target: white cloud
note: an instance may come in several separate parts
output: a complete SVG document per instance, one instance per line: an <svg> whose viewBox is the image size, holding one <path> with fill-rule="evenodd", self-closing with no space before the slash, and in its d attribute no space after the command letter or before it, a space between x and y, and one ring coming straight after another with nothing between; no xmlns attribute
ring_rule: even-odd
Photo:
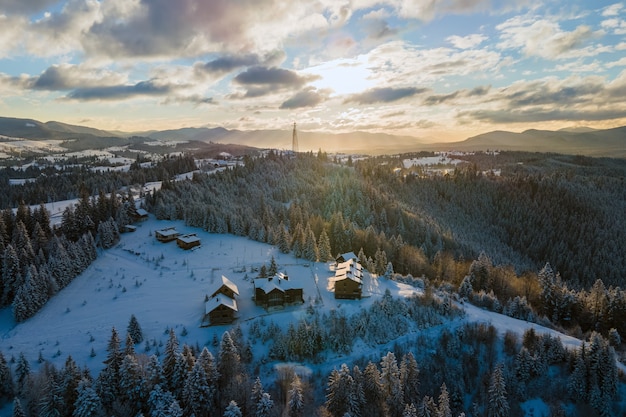
<svg viewBox="0 0 626 417"><path fill-rule="evenodd" d="M606 66L606 67L611 68L618 66L626 66L626 57L624 57L616 61L607 63Z"/></svg>
<svg viewBox="0 0 626 417"><path fill-rule="evenodd" d="M479 34L468 35L463 37L454 35L447 38L446 40L450 42L454 47L461 49L468 49L473 48L481 44L487 37L483 35Z"/></svg>
<svg viewBox="0 0 626 417"><path fill-rule="evenodd" d="M590 40L603 34L602 32L593 32L589 26L585 25L578 26L572 31L565 31L561 29L558 23L544 19L536 19L518 16L510 19L496 27L500 32L501 42L497 45L503 49L521 49L526 56L537 56L548 59L555 59L594 55L598 53L584 47Z"/></svg>
<svg viewBox="0 0 626 417"><path fill-rule="evenodd" d="M616 3L603 9L602 14L602 16L614 16L619 15L621 11L624 6L620 3Z"/></svg>

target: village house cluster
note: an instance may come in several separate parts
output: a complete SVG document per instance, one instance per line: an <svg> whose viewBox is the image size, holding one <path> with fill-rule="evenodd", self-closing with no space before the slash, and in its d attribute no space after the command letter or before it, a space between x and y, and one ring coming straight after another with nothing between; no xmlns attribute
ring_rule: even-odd
<svg viewBox="0 0 626 417"><path fill-rule="evenodd" d="M264 308L269 311L282 308L291 305L304 303L304 294L302 286L290 279L286 273L281 272L267 277L258 277L253 280L253 293L252 298L256 305ZM205 301L205 309L202 324L207 325L229 324L238 318L238 307L236 297L240 296L239 290L236 284L223 275L209 289ZM337 257L335 261L335 275L329 278L333 285L335 299L361 299L363 294L363 268L354 252L348 252ZM178 232L175 227L167 227L155 231L155 236L158 241L163 243L170 242L175 240L180 248L187 250L191 249L201 244L200 238L194 233L184 235Z"/></svg>

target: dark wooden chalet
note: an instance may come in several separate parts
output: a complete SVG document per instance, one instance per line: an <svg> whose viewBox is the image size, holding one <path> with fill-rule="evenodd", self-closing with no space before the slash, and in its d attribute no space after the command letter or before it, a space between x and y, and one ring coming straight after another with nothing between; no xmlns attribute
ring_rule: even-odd
<svg viewBox="0 0 626 417"><path fill-rule="evenodd" d="M267 309L289 305L304 302L303 291L301 287L290 281L286 275L279 273L272 277L266 278L258 278L254 280L254 299L256 304Z"/></svg>
<svg viewBox="0 0 626 417"><path fill-rule="evenodd" d="M173 227L169 227L167 228L166 228L155 231L155 236L158 241L163 242L169 242L177 239L180 235L180 233Z"/></svg>
<svg viewBox="0 0 626 417"><path fill-rule="evenodd" d="M194 233L195 234L189 234L181 236L178 236L176 240L179 247L183 249L188 250L201 244L201 241L199 237Z"/></svg>
<svg viewBox="0 0 626 417"><path fill-rule="evenodd" d="M361 299L362 295L362 268L360 264L354 260L351 259L338 265L335 271L334 284L335 299Z"/></svg>
<svg viewBox="0 0 626 417"><path fill-rule="evenodd" d="M213 325L228 324L233 322L237 317L238 309L236 300L223 294L219 294L211 298L205 303L205 316L203 321Z"/></svg>

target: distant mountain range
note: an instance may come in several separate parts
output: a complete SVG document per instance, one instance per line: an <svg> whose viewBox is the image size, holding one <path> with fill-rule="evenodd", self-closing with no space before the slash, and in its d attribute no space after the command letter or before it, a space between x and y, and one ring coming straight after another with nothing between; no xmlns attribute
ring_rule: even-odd
<svg viewBox="0 0 626 417"><path fill-rule="evenodd" d="M443 144L432 145L431 150L443 145L447 148L464 151L477 150L507 150L541 152L549 152L595 156L626 157L626 127L620 127L612 129L596 130L587 128L565 129L554 131L530 129L520 133L504 131L494 131L471 137L463 141Z"/></svg>
<svg viewBox="0 0 626 417"><path fill-rule="evenodd" d="M626 157L626 126L612 129L598 130L587 128L571 128L552 131L531 129L520 133L504 131L494 131L475 136L459 142L429 143L416 137L362 132L356 132L335 134L331 133L298 131L299 149L303 151L322 149L326 151L373 154L384 154L431 150L458 150L463 151L490 150L509 150L539 152L549 152L598 156ZM54 121L43 123L35 120L0 117L0 135L33 140L56 140L67 141L67 148L74 150L79 149L100 148L152 141L221 143L263 148L291 149L292 130L260 130L252 131L230 130L220 127L212 128L202 127L157 131L133 132L106 131L83 126L71 125Z"/></svg>

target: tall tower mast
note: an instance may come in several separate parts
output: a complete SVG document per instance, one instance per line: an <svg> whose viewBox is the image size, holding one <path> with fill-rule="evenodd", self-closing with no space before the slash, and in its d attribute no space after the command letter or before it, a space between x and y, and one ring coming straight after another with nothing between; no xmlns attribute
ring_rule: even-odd
<svg viewBox="0 0 626 417"><path fill-rule="evenodd" d="M296 123L295 121L293 125L292 142L292 151L295 153L299 152L299 148L298 139L296 128Z"/></svg>

